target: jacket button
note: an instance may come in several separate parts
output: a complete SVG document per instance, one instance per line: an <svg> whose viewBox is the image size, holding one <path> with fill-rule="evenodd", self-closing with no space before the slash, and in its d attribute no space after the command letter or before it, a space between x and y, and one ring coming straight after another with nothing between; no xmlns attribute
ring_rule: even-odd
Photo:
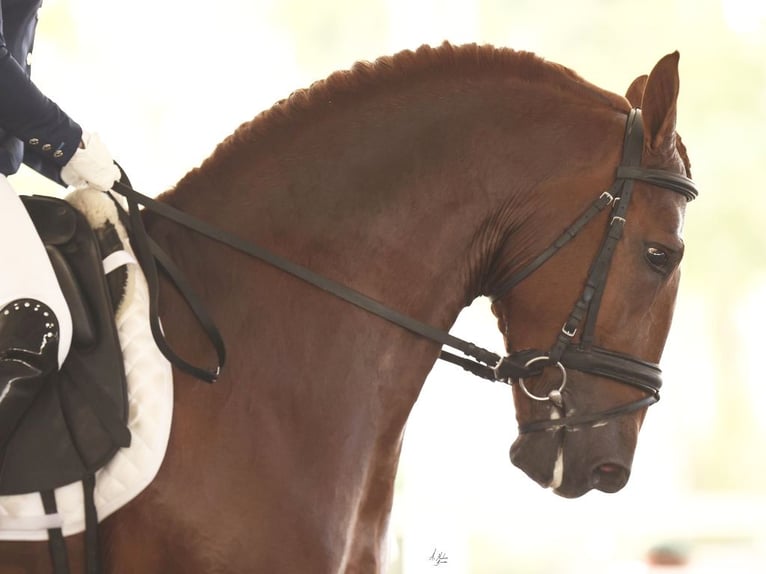
<svg viewBox="0 0 766 574"><path fill-rule="evenodd" d="M43 150L41 151L47 152L51 150L52 149L52 145L50 144L44 144L41 149Z"/></svg>
<svg viewBox="0 0 766 574"><path fill-rule="evenodd" d="M53 157L55 158L59 158L63 156L64 154L62 150L57 150L53 153Z"/></svg>
<svg viewBox="0 0 766 574"><path fill-rule="evenodd" d="M39 143L39 139L35 137L29 139L28 143L33 146L37 146Z"/></svg>

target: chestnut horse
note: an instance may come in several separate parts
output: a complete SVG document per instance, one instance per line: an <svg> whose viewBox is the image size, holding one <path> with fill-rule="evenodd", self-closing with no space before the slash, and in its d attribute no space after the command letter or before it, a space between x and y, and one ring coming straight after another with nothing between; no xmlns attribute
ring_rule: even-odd
<svg viewBox="0 0 766 574"><path fill-rule="evenodd" d="M357 65L293 94L240 128L160 200L438 328L448 330L461 310L478 296L490 296L508 351L550 348L579 297L611 217L605 209L537 269L508 291L509 280L542 252L615 180L630 108L643 108L637 160L644 169L689 177L689 160L675 131L679 54L670 54L631 85L626 98L599 89L571 71L527 53L470 45L457 48L446 44ZM133 502L104 521L101 532L106 573L378 573L384 571L385 541L405 423L441 347L273 267L149 213L144 218L151 237L166 248L206 304L228 344L229 362L219 381L206 386L177 371L173 428L166 458L156 480ZM511 460L538 483L564 497L577 497L594 488L614 493L627 482L648 392L605 376L569 368L562 414L553 400L533 400L517 385L512 386L520 426L639 404L602 420L591 419L521 432L511 450ZM616 243L592 336L598 346L653 363L659 361L669 329L678 286L686 198L647 180L635 182L622 238ZM165 284L160 309L168 338L181 355L213 363L215 358L181 298ZM0 543L2 574L50 571L46 543ZM561 370L547 365L525 385L539 399L561 385ZM83 554L79 538L69 544L72 570L79 573Z"/></svg>

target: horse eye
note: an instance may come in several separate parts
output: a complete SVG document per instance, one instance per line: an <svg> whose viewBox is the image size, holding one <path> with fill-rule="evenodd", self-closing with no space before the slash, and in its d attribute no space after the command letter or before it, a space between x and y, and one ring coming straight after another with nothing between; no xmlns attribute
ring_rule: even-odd
<svg viewBox="0 0 766 574"><path fill-rule="evenodd" d="M646 259L651 265L659 270L664 270L669 262L670 258L667 252L657 247L648 247L646 251Z"/></svg>

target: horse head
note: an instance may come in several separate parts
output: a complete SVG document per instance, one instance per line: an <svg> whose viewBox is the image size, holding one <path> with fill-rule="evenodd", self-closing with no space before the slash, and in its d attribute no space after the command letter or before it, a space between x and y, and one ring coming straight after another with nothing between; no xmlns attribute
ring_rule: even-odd
<svg viewBox="0 0 766 574"><path fill-rule="evenodd" d="M493 309L511 356L527 349L553 349L540 358L539 373L514 386L514 400L521 431L510 452L512 462L540 484L565 497L578 497L594 488L606 492L617 492L627 483L639 433L648 405L658 399L659 369L656 382L623 384L608 372L568 365L561 342L557 352L552 332L576 354L583 349L609 349L606 354L637 359L641 368L659 362L671 322L680 276L679 268L684 246L681 236L686 202L697 193L662 185L643 177L635 180L631 198L620 197L625 213L618 217L607 209L593 216L593 221L575 232L575 236L526 276L512 284L512 289L494 298ZM686 180L690 168L682 143L675 132L678 86L678 53L661 58L649 76L637 77L626 94L632 106L641 108L643 136L636 145L635 163L654 174L667 173L668 179ZM593 180L589 177L565 183L573 197L594 197ZM615 164L610 162L603 173L607 188L615 178ZM606 248L614 224L619 224L621 237ZM599 272L603 275L603 286L585 286L598 281ZM608 191L603 203L612 203ZM592 177L603 177L598 168ZM552 353L559 353L551 360L545 360ZM614 249L605 257L604 249Z"/></svg>

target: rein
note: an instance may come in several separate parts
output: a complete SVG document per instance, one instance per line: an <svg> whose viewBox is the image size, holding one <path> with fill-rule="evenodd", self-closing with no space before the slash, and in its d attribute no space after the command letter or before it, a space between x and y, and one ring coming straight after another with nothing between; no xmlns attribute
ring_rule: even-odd
<svg viewBox="0 0 766 574"><path fill-rule="evenodd" d="M503 296L542 265L608 206L612 206L612 217L605 240L592 266L583 292L550 351L526 350L514 352L504 357L399 312L349 287L322 276L264 248L135 191L124 174L121 182L116 182L112 191L127 198L128 214L119 206L124 219L128 219L136 255L146 276L150 294L150 315L152 332L159 348L169 361L182 371L211 384L217 379L225 362L225 346L221 335L198 298L173 262L148 235L143 224L140 207L273 266L333 295L424 338L461 352L462 357L442 349L439 358L457 365L482 378L511 384L516 381L530 398L543 401L549 400L560 409L564 409L561 392L566 384L566 367L609 378L641 389L651 394L643 399L603 412L533 422L519 427L521 433L575 426L638 410L658 401L661 376L659 366L621 353L592 346L593 330L612 255L622 234L633 181L645 181L681 194L691 201L698 195L692 180L683 176L639 167L643 143L643 129L638 109L631 111L626 128L622 161L611 189L601 194L550 246L504 284L495 300ZM159 287L157 264L179 290L215 348L219 365L213 370L197 367L178 356L167 343L161 329L158 311ZM541 374L547 365L557 365L563 374L560 388L543 397L531 394L524 385L524 379ZM585 325L579 346L571 342L584 319Z"/></svg>
<svg viewBox="0 0 766 574"><path fill-rule="evenodd" d="M217 379L225 363L225 348L222 337L178 269L160 247L148 236L140 216L139 205L150 211L207 237L267 263L312 285L418 335L461 352L469 358L462 357L442 351L441 358L459 365L479 376L493 381L499 380L492 369L502 360L499 355L399 312L353 289L325 277L251 242L246 241L235 235L220 229L166 204L161 203L132 189L128 183L116 182L112 190L125 197L128 201L131 229L137 257L145 272L150 289L150 314L152 322L152 329L161 351L175 366L198 379L211 383ZM156 262L181 292L214 346L218 356L218 366L212 370L197 367L180 358L168 345L161 330L158 317L158 279ZM517 376L532 374L530 370L521 368Z"/></svg>

